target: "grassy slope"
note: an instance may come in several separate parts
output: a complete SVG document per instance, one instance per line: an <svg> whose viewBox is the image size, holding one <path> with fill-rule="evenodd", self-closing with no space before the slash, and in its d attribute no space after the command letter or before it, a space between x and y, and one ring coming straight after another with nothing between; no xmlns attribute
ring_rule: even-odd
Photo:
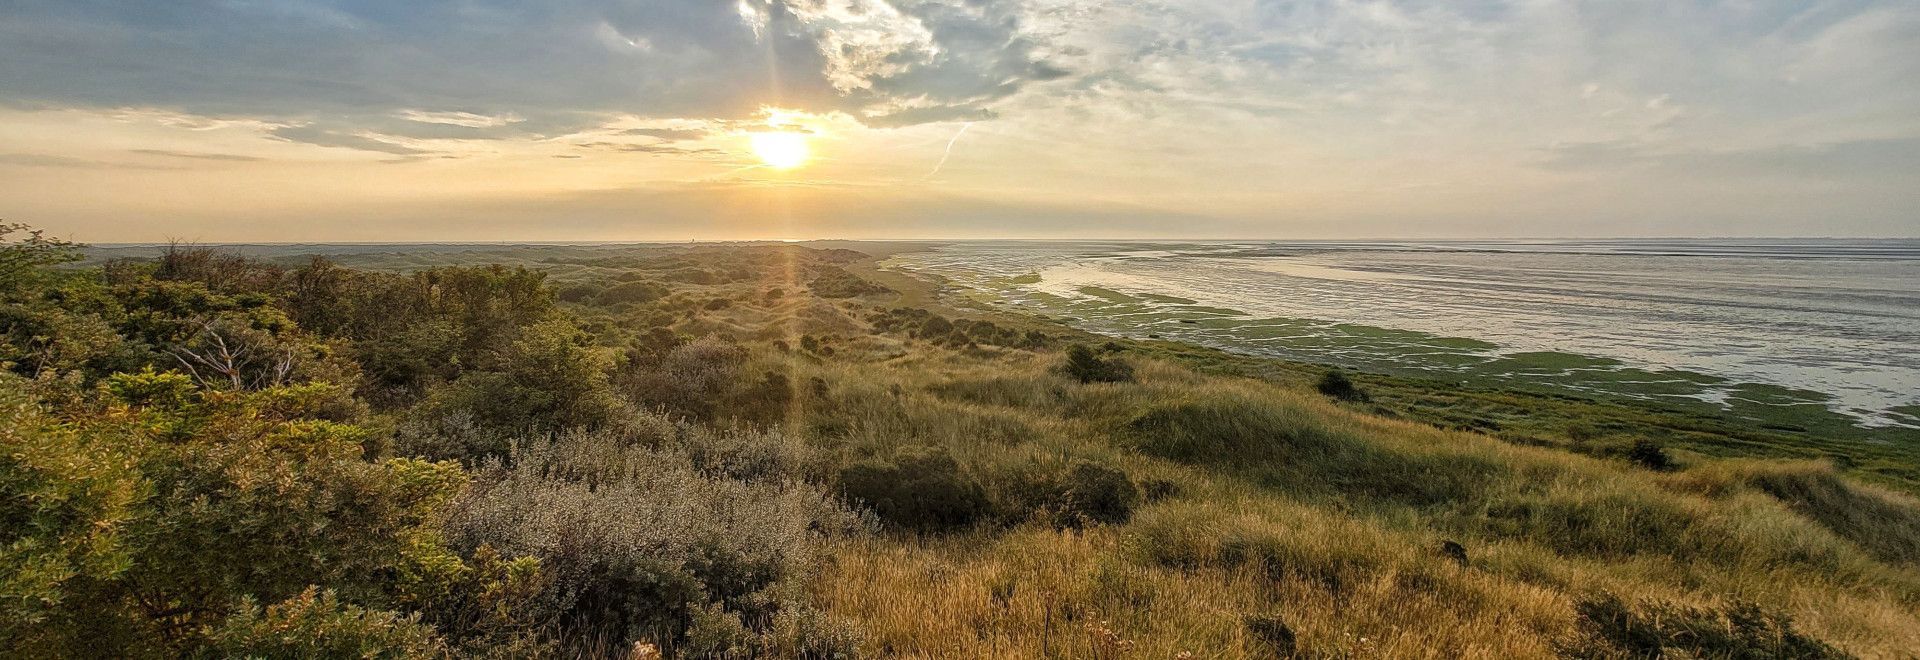
<svg viewBox="0 0 1920 660"><path fill-rule="evenodd" d="M1833 460L1861 479L1920 495L1920 432L1854 429L1795 432L1689 408L1455 383L1433 379L1377 374L1354 376L1373 396L1372 413L1449 428L1480 431L1516 443L1558 447L1585 453L1604 453L1636 438L1654 438L1673 448L1711 457L1757 457ZM1136 350L1208 373L1255 378L1296 387L1307 387L1326 370L1320 365L1249 356L1172 341L1129 342ZM1004 325L1043 327L1052 332L1086 335L1049 320L1019 317L957 295L942 295L943 286L879 267L878 259L851 268L902 292L897 304L933 308L955 316L992 318Z"/></svg>
<svg viewBox="0 0 1920 660"><path fill-rule="evenodd" d="M670 284L685 313L672 322L681 334L730 334L754 350L754 369L781 372L796 386L783 426L842 463L912 445L943 446L972 477L988 484L1029 464L1088 459L1115 465L1161 494L1125 523L1064 532L1042 524L989 525L947 535L879 534L848 543L809 588L829 613L866 629L871 654L914 657L1119 657L1123 644L1132 657L1248 657L1266 648L1247 618L1279 617L1298 635L1299 648L1316 656L1531 657L1546 655L1576 631L1575 601L1597 591L1711 607L1739 598L1793 616L1799 629L1865 657L1895 657L1920 646L1920 505L1908 495L1857 482L1853 474L1912 489L1910 448L1839 447L1865 469L1842 474L1827 463L1764 458L1823 456L1837 449L1667 413L1591 401L1447 386L1408 379L1360 376L1373 404L1336 404L1303 387L1320 369L1162 343L1130 343L1122 350L1139 366L1137 383L1081 384L1055 373L1059 345L1039 350L939 347L904 334L877 332L866 320L875 308L909 304L1069 338L1086 336L1046 320L1013 316L940 295L936 287L859 261L846 267L900 292L836 300L809 295L801 266L811 254L792 250L755 278L711 284ZM526 248L471 254L372 255L342 259L351 266L405 269L431 263L521 262L542 265L561 284L663 274L614 262L585 264L580 256L629 254L634 248ZM1692 449L1681 472L1658 473L1571 451L1645 435ZM576 307L590 321L614 328L650 311ZM1468 561L1459 565L1438 550L1448 539L1465 545ZM833 352L796 350L802 336L815 337ZM697 252L703 263L726 264L728 253Z"/></svg>
<svg viewBox="0 0 1920 660"><path fill-rule="evenodd" d="M1374 403L1345 407L1304 392L1320 368L1152 341L1133 350L1150 365L1136 385L1079 385L1049 373L1053 356L1018 353L898 357L889 362L906 392L925 392L901 407L941 412L919 427L1011 426L1035 430L1015 439L944 434L980 466L1021 454L1097 456L1120 462L1138 477L1172 480L1184 494L1146 507L1130 524L1076 535L1029 528L931 543L870 542L841 564L845 579L824 581L835 610L856 612L891 650L922 654L1030 654L1068 649L1089 655L1100 647L1084 623L1104 620L1146 655L1235 655L1257 647L1241 618L1275 613L1294 626L1304 648L1331 654L1509 657L1542 655L1572 631L1572 599L1597 590L1707 605L1729 598L1750 599L1791 613L1807 630L1865 656L1893 656L1920 643L1914 612L1920 523L1912 498L1842 478L1827 462L1733 461L1719 458L1853 456L1857 475L1913 489L1914 448L1812 440L1705 418L1600 401L1454 386L1415 379L1361 376ZM1693 469L1666 475L1558 450L1648 435L1691 450ZM862 273L903 291L903 302L1019 326L1004 314L948 303L925 283L870 267ZM1443 538L1469 547L1469 565L1457 566L1436 552ZM1045 321L1026 319L1026 325L1072 334Z"/></svg>
<svg viewBox="0 0 1920 660"><path fill-rule="evenodd" d="M770 287L804 291L804 282L787 280L705 289L702 294L753 300L681 324L764 340L815 335L836 349L832 355L762 350L759 368L786 372L795 384L820 379L826 390L795 398L785 425L847 461L917 444L944 447L984 484L1029 464L1084 459L1110 463L1176 494L1146 505L1126 524L1073 532L1036 524L981 528L948 536L882 535L850 544L815 584L815 595L829 611L867 629L876 654L929 657L1116 657L1122 639L1136 657L1239 657L1263 652L1245 618L1279 616L1313 654L1407 657L1516 657L1545 655L1575 631L1574 601L1598 591L1712 607L1740 598L1792 615L1803 630L1865 656L1890 656L1920 645L1920 577L1912 568L1920 532L1912 498L1840 477L1825 463L1725 462L1701 452L1682 473L1658 473L1557 449L1571 424L1604 425L1623 438L1650 428L1670 441L1742 455L1819 455L1778 442L1683 438L1669 433L1689 420L1603 403L1488 391L1461 394L1415 380L1362 378L1378 403L1362 406L1334 404L1300 385L1318 369L1161 344L1134 344L1126 351L1141 367L1138 383L1083 385L1054 373L1058 349L941 348L905 335L873 332L861 319L876 306L910 305L1068 337L1084 336L1053 323L949 303L932 287L874 267L871 261L848 267L901 293L831 301L797 294L767 303L752 292ZM1457 426L1418 404L1440 398L1477 416L1501 409L1561 441L1513 442ZM1445 539L1463 543L1470 561L1459 566L1438 552ZM1846 512L1868 502L1876 524L1862 528Z"/></svg>

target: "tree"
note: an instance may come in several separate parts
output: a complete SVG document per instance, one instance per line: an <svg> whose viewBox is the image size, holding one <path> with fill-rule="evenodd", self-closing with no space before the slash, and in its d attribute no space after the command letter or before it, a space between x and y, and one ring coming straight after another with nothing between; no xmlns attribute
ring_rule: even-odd
<svg viewBox="0 0 1920 660"><path fill-rule="evenodd" d="M25 280L38 275L47 267L80 260L82 256L79 252L80 245L67 241L45 236L44 230L36 229L24 224L0 222L0 291L11 291L21 287Z"/></svg>

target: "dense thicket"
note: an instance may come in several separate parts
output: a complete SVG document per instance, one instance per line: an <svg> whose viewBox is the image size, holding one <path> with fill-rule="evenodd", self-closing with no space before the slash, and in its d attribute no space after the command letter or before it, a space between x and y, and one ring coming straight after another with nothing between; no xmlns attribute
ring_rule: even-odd
<svg viewBox="0 0 1920 660"><path fill-rule="evenodd" d="M178 245L151 262L117 262L84 271L55 268L79 258L75 247L8 225L0 234L0 430L0 644L24 654L125 656L621 652L641 641L670 651L699 636L711 645L718 625L743 649L844 645L849 636L805 609L786 585L810 573L819 543L865 526L808 472L797 445L760 431L713 432L643 410L702 420L723 416L722 405L787 395L785 384L740 378L741 348L713 339L659 353L611 348L556 306L544 274L518 266L442 267L402 275L351 270L317 257L294 268ZM660 285L629 281L598 296L621 305L659 298Z"/></svg>

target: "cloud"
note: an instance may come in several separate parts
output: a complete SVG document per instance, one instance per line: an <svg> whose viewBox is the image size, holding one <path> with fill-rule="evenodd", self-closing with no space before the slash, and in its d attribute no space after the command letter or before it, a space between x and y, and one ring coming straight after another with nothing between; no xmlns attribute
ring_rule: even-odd
<svg viewBox="0 0 1920 660"><path fill-rule="evenodd" d="M699 129L640 128L621 130L620 135L651 137L667 141L683 141L699 139L708 135L708 131Z"/></svg>
<svg viewBox="0 0 1920 660"><path fill-rule="evenodd" d="M214 117L262 117L290 123L326 120L351 126L334 132L374 131L425 139L456 139L563 133L597 125L609 116L746 118L768 105L818 112L846 112L915 98L943 104L984 102L1064 73L1037 58L1016 3L976 0L663 0L648 3L607 0L422 0L390 4L343 0L130 3L113 0L73 0L54 3L8 3L0 9L0 83L9 104L63 107L155 107ZM330 145L390 151L387 147L336 137ZM394 118L415 126L390 126Z"/></svg>
<svg viewBox="0 0 1920 660"><path fill-rule="evenodd" d="M1802 145L1784 145L1747 149L1701 150L1665 149L1621 141L1560 144L1541 150L1543 157L1536 164L1543 169L1585 173L1609 171L1653 170L1668 176L1681 175L1718 178L1761 179L1789 178L1814 180L1837 179L1906 178L1920 171L1920 138L1893 138L1843 141Z"/></svg>
<svg viewBox="0 0 1920 660"><path fill-rule="evenodd" d="M579 144L580 148L604 151L661 154L680 154L684 155L699 154L712 154L721 153L718 149L706 148L690 148L678 147L662 143L639 144L635 143L601 141Z"/></svg>
<svg viewBox="0 0 1920 660"><path fill-rule="evenodd" d="M166 150L161 149L133 149L130 153L186 159L212 161L247 162L256 162L266 160L260 157L234 154Z"/></svg>
<svg viewBox="0 0 1920 660"><path fill-rule="evenodd" d="M426 154L431 152L371 137L308 125L280 127L271 131L269 135L282 140L325 147L343 148L364 151L406 156Z"/></svg>
<svg viewBox="0 0 1920 660"><path fill-rule="evenodd" d="M134 163L123 163L54 155L27 153L0 153L0 165L47 168L165 170L174 168Z"/></svg>

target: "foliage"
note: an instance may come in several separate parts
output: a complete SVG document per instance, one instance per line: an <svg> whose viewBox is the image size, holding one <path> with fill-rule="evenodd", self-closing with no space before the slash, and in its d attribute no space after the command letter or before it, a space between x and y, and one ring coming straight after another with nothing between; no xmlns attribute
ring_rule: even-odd
<svg viewBox="0 0 1920 660"><path fill-rule="evenodd" d="M1662 445L1650 439L1641 438L1635 440L1626 453L1627 459L1647 469L1664 471L1673 468L1673 462Z"/></svg>
<svg viewBox="0 0 1920 660"><path fill-rule="evenodd" d="M208 657L241 658L377 658L429 658L441 656L445 651L431 628L417 622L417 618L369 609L342 602L333 592L310 588L284 601L261 608L250 602L243 603L234 614L208 633L204 653Z"/></svg>
<svg viewBox="0 0 1920 660"><path fill-rule="evenodd" d="M670 414L702 421L733 419L767 424L784 417L793 394L791 382L785 374L775 371L761 372L756 379L749 368L749 354L740 344L709 336L674 347L657 360L640 351L630 352L627 360L615 376L615 385L633 402L641 407L662 409Z"/></svg>
<svg viewBox="0 0 1920 660"><path fill-rule="evenodd" d="M818 490L792 480L793 474L779 468L738 479L720 471L741 452L709 453L700 461L667 438L657 438L660 448L626 444L589 434L574 433L517 448L506 460L490 460L477 469L473 486L461 499L449 523L450 540L459 548L490 546L509 556L537 557L548 582L539 596L537 617L554 617L574 638L618 640L621 646L642 639L671 647L684 641L698 611L709 603L762 626L782 608L778 586L806 575L825 541L857 530L860 521ZM744 444L779 443L773 436L735 437Z"/></svg>
<svg viewBox="0 0 1920 660"><path fill-rule="evenodd" d="M634 281L619 284L609 287L599 293L596 297L597 303L609 305L625 303L647 303L664 297L668 292L668 288L657 283L644 281Z"/></svg>
<svg viewBox="0 0 1920 660"><path fill-rule="evenodd" d="M0 588L0 640L10 641L17 652L55 641L47 638L48 628L85 603L75 603L76 592L126 573L132 560L125 538L129 519L149 491L130 457L102 437L77 433L46 418L26 394L17 378L0 375Z"/></svg>
<svg viewBox="0 0 1920 660"><path fill-rule="evenodd" d="M975 480L967 476L951 456L940 448L906 447L896 452L886 460L870 459L853 464L839 471L838 481L846 497L871 509L880 520L905 529L936 532L966 527L984 518L991 509L983 487Z"/></svg>
<svg viewBox="0 0 1920 660"><path fill-rule="evenodd" d="M850 298L868 295L894 293L892 289L866 280L837 266L825 265L818 267L816 275L808 283L808 287L817 296L824 298Z"/></svg>
<svg viewBox="0 0 1920 660"><path fill-rule="evenodd" d="M1344 372L1337 370L1328 370L1315 385L1316 390L1322 394L1343 401L1365 401L1369 398L1366 393L1360 389L1348 378Z"/></svg>
<svg viewBox="0 0 1920 660"><path fill-rule="evenodd" d="M1131 366L1117 357L1101 357L1085 345L1077 344L1068 348L1065 364L1061 367L1067 375L1083 383L1097 383L1126 382L1133 380L1133 371Z"/></svg>
<svg viewBox="0 0 1920 660"><path fill-rule="evenodd" d="M13 547L82 551L65 573L90 579L42 580L36 598L46 609L31 614L43 620L27 642L50 649L89 647L138 654L195 647L200 631L232 614L241 597L283 600L314 584L330 585L357 598L376 598L390 587L380 576L411 563L410 555L464 479L457 467L405 459L371 462L363 458L364 429L314 417L332 401L327 386L231 392L201 389L183 374L150 372L112 375L103 389L103 414L67 424L18 429L28 442L86 447L104 471L73 484L86 487L88 498L69 501L97 532L77 538L65 526L26 526L29 536L14 541ZM8 498L42 498L33 483L42 479L8 480Z"/></svg>
<svg viewBox="0 0 1920 660"><path fill-rule="evenodd" d="M0 290L0 643L19 656L405 656L409 655L755 657L1239 657L1270 654L1318 657L1816 656L1834 651L1893 657L1916 645L1920 502L1858 481L1913 469L1901 449L1798 440L1803 456L1845 447L1853 462L1729 460L1743 452L1779 456L1780 436L1728 433L1729 422L1368 374L1365 406L1344 406L1314 391L1324 368L1087 336L1042 319L943 306L930 285L883 273L858 254L783 246L528 247L351 259L366 271L315 258L260 260L189 246L83 269L40 258ZM1624 438L1653 438L1688 452L1656 473L1626 464ZM841 274L898 291L897 308L824 298ZM612 288L645 289L646 300L604 304ZM1631 601L1582 595L1599 586L1634 595Z"/></svg>
<svg viewBox="0 0 1920 660"><path fill-rule="evenodd" d="M56 238L47 237L42 230L32 228L25 224L0 222L0 290L15 290L29 279L41 276L47 267L79 260L81 256L76 244Z"/></svg>
<svg viewBox="0 0 1920 660"><path fill-rule="evenodd" d="M1126 522L1141 499L1140 491L1124 471L1092 461L1078 460L1066 466L1032 463L1014 471L999 490L1002 513L1016 520L1038 515L1062 528L1078 528L1096 524L1118 524Z"/></svg>

